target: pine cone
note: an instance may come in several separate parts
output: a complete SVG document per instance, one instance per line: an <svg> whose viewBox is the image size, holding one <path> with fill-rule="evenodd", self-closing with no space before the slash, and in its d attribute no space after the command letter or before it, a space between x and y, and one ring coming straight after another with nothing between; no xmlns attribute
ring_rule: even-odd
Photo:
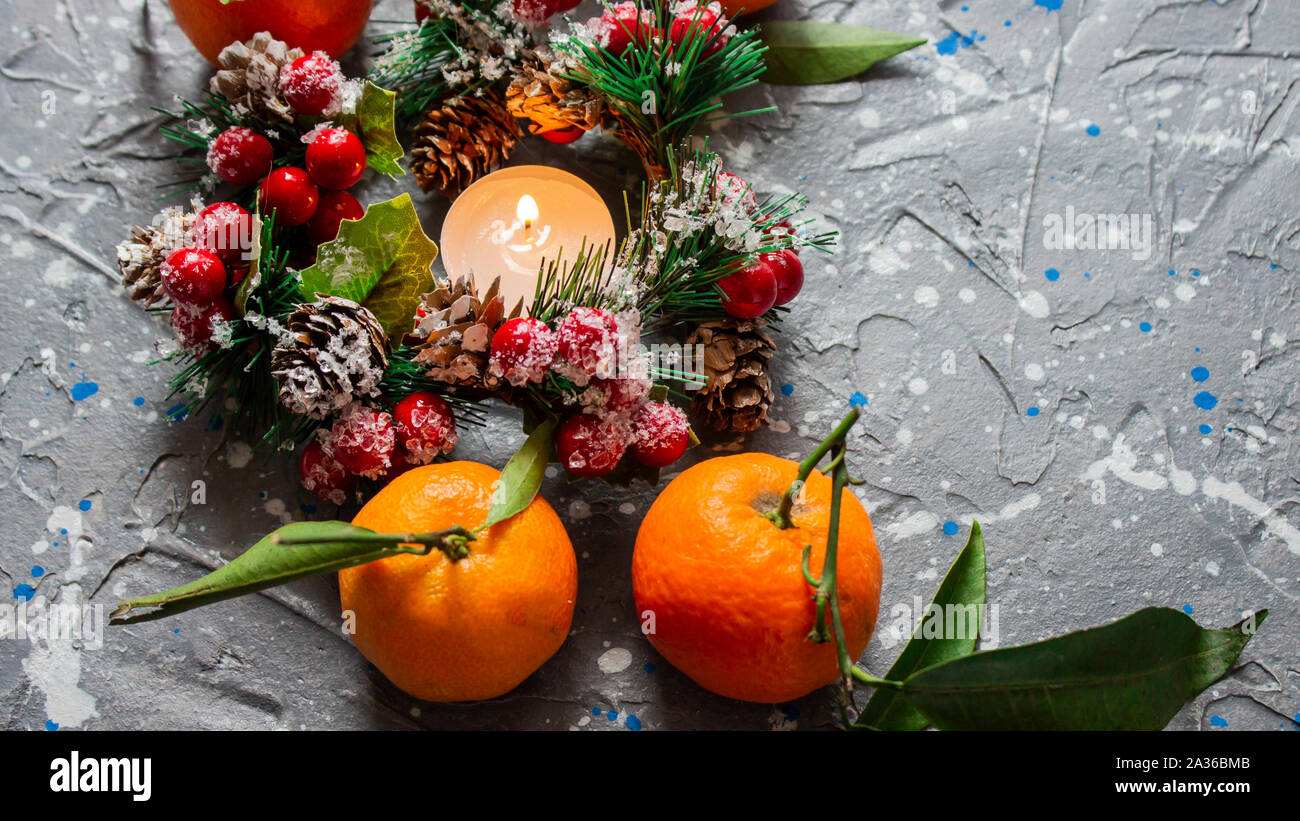
<svg viewBox="0 0 1300 821"><path fill-rule="evenodd" d="M507 109L500 91L488 89L480 96L466 95L450 99L441 108L430 110L414 131L411 167L417 182L424 191L436 190L453 197L470 184L502 163L508 156L521 136L517 122Z"/></svg>
<svg viewBox="0 0 1300 821"><path fill-rule="evenodd" d="M291 411L317 419L323 419L357 399L375 394L387 367L389 343L381 325L369 310L351 300L319 294L316 302L298 305L287 319L287 332L275 348L271 360L272 371L278 382L280 402Z"/></svg>
<svg viewBox="0 0 1300 821"><path fill-rule="evenodd" d="M221 51L218 60L221 67L210 80L210 92L246 108L251 112L271 121L293 122L295 113L280 94L279 75L281 67L305 55L301 48L290 49L284 41L274 39L268 31L256 33L249 41L232 43Z"/></svg>
<svg viewBox="0 0 1300 821"><path fill-rule="evenodd" d="M414 331L405 341L420 349L413 361L428 366L427 377L463 389L464 393L490 395L508 390L508 385L501 379L489 373L488 366L491 340L495 332L506 319L519 316L522 310L522 300L516 304L507 317L503 298L499 293L499 278L495 279L480 298L472 276L458 279L449 286L443 285L424 296L421 306L424 314Z"/></svg>
<svg viewBox="0 0 1300 821"><path fill-rule="evenodd" d="M578 84L555 73L551 54L544 50L526 52L516 68L506 93L506 105L515 118L531 120L530 132L537 133L574 127L589 131L601 123L603 108L600 98L589 86Z"/></svg>
<svg viewBox="0 0 1300 821"><path fill-rule="evenodd" d="M141 301L146 307L163 305L169 302L161 280L161 265L171 251L183 246L196 216L179 208L172 208L163 212L153 225L132 227L130 238L117 246L117 269L123 285L133 300Z"/></svg>
<svg viewBox="0 0 1300 821"><path fill-rule="evenodd" d="M693 411L710 428L720 431L748 432L768 423L767 412L775 398L769 372L770 361L776 349L773 339L763 329L766 323L761 320L728 319L701 323L689 335L686 345L704 345L703 365L707 381L704 387L695 392L693 399Z"/></svg>

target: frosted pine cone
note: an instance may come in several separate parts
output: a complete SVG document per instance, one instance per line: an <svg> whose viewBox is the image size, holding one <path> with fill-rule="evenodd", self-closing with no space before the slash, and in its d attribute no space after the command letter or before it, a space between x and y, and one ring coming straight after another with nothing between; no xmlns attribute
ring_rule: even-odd
<svg viewBox="0 0 1300 821"><path fill-rule="evenodd" d="M218 59L221 68L210 80L210 91L270 121L294 122L294 112L281 95L279 87L280 68L305 55L301 48L290 49L285 42L273 38L268 31L256 33L249 41L233 43L222 50Z"/></svg>
<svg viewBox="0 0 1300 821"><path fill-rule="evenodd" d="M693 411L710 428L720 431L747 432L768 424L767 412L775 398L769 370L770 361L775 351L775 342L764 329L764 321L728 319L699 324L686 340L687 346L704 345L703 364L708 383L693 396Z"/></svg>
<svg viewBox="0 0 1300 821"><path fill-rule="evenodd" d="M170 208L162 212L151 226L133 226L130 238L117 245L117 269L123 285L132 299L142 302L147 307L163 305L169 302L161 281L161 266L168 253L183 245L195 218L194 213L177 208Z"/></svg>
<svg viewBox="0 0 1300 821"><path fill-rule="evenodd" d="M449 99L442 107L431 109L415 128L411 154L411 168L417 182L424 191L436 190L452 197L504 162L521 136L517 121L506 108L504 97L497 91L488 88L482 91L481 96L470 94Z"/></svg>
<svg viewBox="0 0 1300 821"><path fill-rule="evenodd" d="M376 394L388 363L389 343L381 325L369 310L350 300L331 296L321 296L316 302L300 305L288 318L286 333L273 352L271 367L278 382L280 402L291 411L322 420L358 399Z"/></svg>
<svg viewBox="0 0 1300 821"><path fill-rule="evenodd" d="M553 67L553 57L546 49L527 52L515 70L506 93L507 107L516 118L531 120L530 130L535 133L578 127L585 131L596 127L601 121L603 109L599 96L589 87L560 76L561 71Z"/></svg>

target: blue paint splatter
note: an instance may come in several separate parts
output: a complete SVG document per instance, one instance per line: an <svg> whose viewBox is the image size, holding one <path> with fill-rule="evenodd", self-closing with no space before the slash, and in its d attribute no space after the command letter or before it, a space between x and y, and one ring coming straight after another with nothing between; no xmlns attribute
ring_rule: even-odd
<svg viewBox="0 0 1300 821"><path fill-rule="evenodd" d="M1100 135L1101 131L1099 127L1095 124L1091 124L1085 128L1086 134L1091 137L1096 137Z"/></svg>
<svg viewBox="0 0 1300 821"><path fill-rule="evenodd" d="M1193 615L1193 607L1189 604L1185 604L1182 608L1183 612L1189 615Z"/></svg>
<svg viewBox="0 0 1300 821"><path fill-rule="evenodd" d="M962 35L958 32L953 32L934 44L939 55L951 55L956 53L959 49L968 47L979 41L986 39L985 35L980 35L977 30L972 30L969 35Z"/></svg>
<svg viewBox="0 0 1300 821"><path fill-rule="evenodd" d="M84 381L74 385L71 390L71 398L75 401L82 401L98 392L99 387L96 382Z"/></svg>
<svg viewBox="0 0 1300 821"><path fill-rule="evenodd" d="M48 731L56 731L59 729L60 725L52 720L47 720L45 724L45 729Z"/></svg>
<svg viewBox="0 0 1300 821"><path fill-rule="evenodd" d="M862 392L858 391L852 394L849 400L851 407L856 407L865 406L869 403L867 397Z"/></svg>
<svg viewBox="0 0 1300 821"><path fill-rule="evenodd" d="M1031 417L1035 417L1039 415L1040 409L1036 406L1029 406L1026 412L1027 416Z"/></svg>
<svg viewBox="0 0 1300 821"><path fill-rule="evenodd" d="M954 535L958 533L959 527L956 522L950 520L943 523L942 528L943 532L947 535Z"/></svg>
<svg viewBox="0 0 1300 821"><path fill-rule="evenodd" d="M794 391L794 385L787 383L781 385L780 390L783 395L788 396L792 395Z"/></svg>
<svg viewBox="0 0 1300 821"><path fill-rule="evenodd" d="M174 634L178 634L180 633L180 629L178 628L174 628L173 631Z"/></svg>
<svg viewBox="0 0 1300 821"><path fill-rule="evenodd" d="M139 407L144 405L146 401L143 396L138 396L134 398L133 403L135 406Z"/></svg>
<svg viewBox="0 0 1300 821"><path fill-rule="evenodd" d="M644 665L644 671L648 674L653 674L655 670L655 665L652 663L648 663Z"/></svg>
<svg viewBox="0 0 1300 821"><path fill-rule="evenodd" d="M799 716L799 710L793 705L782 705L781 709L784 719L789 722L793 722L797 720Z"/></svg>
<svg viewBox="0 0 1300 821"><path fill-rule="evenodd" d="M84 512L89 511L92 507L92 502L87 499L82 499L78 504L78 509Z"/></svg>
<svg viewBox="0 0 1300 821"><path fill-rule="evenodd" d="M1211 410L1217 405L1218 401L1217 397L1213 394L1207 391L1201 391L1193 397L1193 401L1196 406L1206 410Z"/></svg>
<svg viewBox="0 0 1300 821"><path fill-rule="evenodd" d="M617 720L618 715L617 711L613 710L607 710L606 716L609 721L613 722Z"/></svg>
<svg viewBox="0 0 1300 821"><path fill-rule="evenodd" d="M1199 383L1208 380L1210 374L1208 369L1203 366L1197 366L1190 371L1190 375L1193 380Z"/></svg>
<svg viewBox="0 0 1300 821"><path fill-rule="evenodd" d="M1139 323L1139 327L1140 331L1144 333L1148 333L1152 331L1153 327L1150 322L1143 321Z"/></svg>
<svg viewBox="0 0 1300 821"><path fill-rule="evenodd" d="M38 578L42 577L46 573L45 568L38 565L34 565L31 569L31 574L34 578Z"/></svg>
<svg viewBox="0 0 1300 821"><path fill-rule="evenodd" d="M1063 0L1035 0L1034 5L1042 7L1046 9L1048 13L1062 9Z"/></svg>
<svg viewBox="0 0 1300 821"><path fill-rule="evenodd" d="M1208 424L1200 424L1198 427L1198 431L1203 435L1209 435L1212 431L1212 427Z"/></svg>
<svg viewBox="0 0 1300 821"><path fill-rule="evenodd" d="M25 601L31 601L34 595L35 591L31 585L25 584L19 584L13 588L13 598Z"/></svg>
<svg viewBox="0 0 1300 821"><path fill-rule="evenodd" d="M1220 727L1228 727L1229 725L1225 719L1217 715L1211 716L1210 722L1211 726Z"/></svg>
<svg viewBox="0 0 1300 821"><path fill-rule="evenodd" d="M1176 274L1176 270L1172 269L1168 270L1168 275L1172 277L1177 275Z"/></svg>
<svg viewBox="0 0 1300 821"><path fill-rule="evenodd" d="M1060 271L1055 268L1049 268L1045 270L1044 274L1047 280L1054 282L1059 280L1060 276Z"/></svg>
<svg viewBox="0 0 1300 821"><path fill-rule="evenodd" d="M179 403L167 409L165 413L166 417L172 421L184 421L188 416L188 406L183 403Z"/></svg>
<svg viewBox="0 0 1300 821"><path fill-rule="evenodd" d="M633 715L629 715L625 722L627 728L632 731L637 731L641 730L642 726L640 719Z"/></svg>
<svg viewBox="0 0 1300 821"><path fill-rule="evenodd" d="M602 713L602 709L598 707L593 707L592 712L593 716L600 716Z"/></svg>
<svg viewBox="0 0 1300 821"><path fill-rule="evenodd" d="M1005 20L1003 25L1006 27L1010 27L1013 25L1011 20L1007 19L1009 20Z"/></svg>

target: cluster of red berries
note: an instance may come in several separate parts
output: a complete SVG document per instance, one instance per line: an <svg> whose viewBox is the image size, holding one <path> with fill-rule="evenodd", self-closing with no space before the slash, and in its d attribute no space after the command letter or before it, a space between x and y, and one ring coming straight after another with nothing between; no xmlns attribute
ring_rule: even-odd
<svg viewBox="0 0 1300 821"><path fill-rule="evenodd" d="M727 313L738 318L749 319L758 317L774 307L787 304L800 292L804 281L804 270L796 249L792 248L762 253L750 264L719 279L717 283L723 293L722 306ZM757 198L746 182L733 175L723 172L718 174L717 185L724 207L738 207L747 213L753 213L757 208ZM769 238L792 233L794 229L788 220L769 220L763 229Z"/></svg>
<svg viewBox="0 0 1300 821"><path fill-rule="evenodd" d="M343 127L317 127L306 134L305 168L286 166L273 169L274 150L267 137L241 125L225 130L210 142L206 163L219 179L243 187L259 182L258 205L266 215L274 211L277 225L285 227L305 226L313 247L336 238L341 220L360 218L365 211L355 197L345 191L359 180L367 167L364 143L354 134ZM346 81L337 63L321 52L298 58L282 68L279 77L280 93L296 113L308 118L329 118L339 112Z"/></svg>
<svg viewBox="0 0 1300 821"><path fill-rule="evenodd" d="M684 411L667 404L647 401L651 386L650 379L633 376L617 377L622 337L617 316L605 309L578 306L557 322L554 329L536 318L515 318L504 322L492 337L489 370L515 386L541 383L552 369L583 390L579 395L581 410L565 419L557 429L556 450L560 462L571 474L582 477L598 477L614 470L629 450L637 461L649 467L664 467L678 460L689 445L689 426Z"/></svg>
<svg viewBox="0 0 1300 821"><path fill-rule="evenodd" d="M229 321L235 316L228 295L247 275L248 264L244 257L249 244L251 217L245 209L233 202L218 202L205 207L198 212L185 238L185 245L170 252L159 267L163 290L175 304L171 319L174 336L185 348L197 351L206 348L212 340L215 320Z"/></svg>
<svg viewBox="0 0 1300 821"><path fill-rule="evenodd" d="M334 504L343 504L354 489L358 476L379 480L390 480L410 468L431 463L440 454L451 452L457 442L457 436L452 409L446 401L434 393L423 391L414 393L397 403L391 414L371 407L354 405L342 414L328 430L324 430L303 449L299 462L300 481L305 489Z"/></svg>
<svg viewBox="0 0 1300 821"><path fill-rule="evenodd" d="M600 17L591 19L588 24L598 43L604 50L617 57L622 56L634 43L639 47L648 47L654 39L663 40L663 31L656 27L656 17L653 11L641 9L637 3L627 0L606 9ZM697 0L681 0L672 6L673 18L669 28L667 40L669 49L679 47L690 38L703 41L702 56L706 58L713 55L728 43L732 34L719 2L702 3Z"/></svg>

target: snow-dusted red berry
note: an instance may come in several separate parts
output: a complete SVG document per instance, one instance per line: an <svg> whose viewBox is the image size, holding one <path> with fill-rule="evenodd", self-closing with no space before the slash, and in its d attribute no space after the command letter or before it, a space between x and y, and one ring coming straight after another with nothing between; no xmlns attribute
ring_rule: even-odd
<svg viewBox="0 0 1300 821"><path fill-rule="evenodd" d="M601 476L613 470L620 462L624 454L630 434L625 424L613 419L604 420L594 415L583 413L569 417L562 422L556 432L556 454L564 468L574 475L586 478Z"/></svg>
<svg viewBox="0 0 1300 821"><path fill-rule="evenodd" d="M634 458L644 465L661 468L676 462L684 453L689 444L689 424L685 413L680 408L664 403L651 402L644 404L632 417L633 435L632 450Z"/></svg>
<svg viewBox="0 0 1300 821"><path fill-rule="evenodd" d="M344 78L338 64L322 51L298 58L281 70L279 80L281 93L292 108L300 114L312 116L320 115L331 116L340 110Z"/></svg>
<svg viewBox="0 0 1300 821"><path fill-rule="evenodd" d="M341 465L351 473L374 479L380 477L392 466L396 443L396 431L391 414L367 407L357 405L337 420L331 428L328 444L328 449Z"/></svg>
<svg viewBox="0 0 1300 821"><path fill-rule="evenodd" d="M674 18L670 28L669 40L675 46L680 46L691 32L694 38L703 40L702 53L704 57L710 56L718 51L730 41L727 19L722 15L721 5L716 2L701 4L695 0L684 0L673 7Z"/></svg>
<svg viewBox="0 0 1300 821"><path fill-rule="evenodd" d="M165 259L160 268L161 280L168 295L178 304L191 305L208 305L221 295L227 285L227 272L219 257L213 251L200 247L186 247L171 252Z"/></svg>
<svg viewBox="0 0 1300 821"><path fill-rule="evenodd" d="M534 26L542 24L557 11L557 3L553 0L512 0L512 12L515 18Z"/></svg>
<svg viewBox="0 0 1300 821"><path fill-rule="evenodd" d="M233 319L234 313L229 301L223 296L219 296L205 305L190 305L178 304L171 314L171 322L174 338L185 348L191 351L200 351L207 348L212 341L214 333L214 322L219 321L227 322Z"/></svg>
<svg viewBox="0 0 1300 821"><path fill-rule="evenodd" d="M620 56L635 42L643 46L648 44L654 33L654 12L640 9L637 3L629 0L606 9L599 18L594 18L589 23L598 44L612 55Z"/></svg>
<svg viewBox="0 0 1300 821"><path fill-rule="evenodd" d="M208 205L198 212L189 233L188 243L213 251L227 267L241 265L244 256L251 246L251 216L247 210L234 202L219 202Z"/></svg>
<svg viewBox="0 0 1300 821"><path fill-rule="evenodd" d="M326 452L319 440L312 439L303 450L299 462L300 480L303 487L325 501L338 505L344 504L355 486L357 480L336 459Z"/></svg>
<svg viewBox="0 0 1300 821"><path fill-rule="evenodd" d="M274 211L276 226L291 227L306 223L316 211L319 199L319 190L305 170L299 168L286 166L274 170L263 179L258 192L259 204L262 214L269 215Z"/></svg>
<svg viewBox="0 0 1300 821"><path fill-rule="evenodd" d="M240 186L251 185L270 171L273 158L273 149L268 139L246 127L232 127L218 135L210 144L206 159L208 167L223 181Z"/></svg>
<svg viewBox="0 0 1300 821"><path fill-rule="evenodd" d="M307 172L318 186L330 189L347 189L358 181L366 169L366 152L363 144L357 136L345 128L332 127L319 130L306 149L305 164Z"/></svg>
<svg viewBox="0 0 1300 821"><path fill-rule="evenodd" d="M574 142L583 136L586 132L582 129L576 126L566 128L554 129L549 131L539 132L538 136L554 144L568 144Z"/></svg>
<svg viewBox="0 0 1300 821"><path fill-rule="evenodd" d="M553 5L555 6L553 13L561 13L573 10L574 9L581 4L582 0L554 0Z"/></svg>
<svg viewBox="0 0 1300 821"><path fill-rule="evenodd" d="M583 406L591 413L604 416L610 414L629 414L644 403L652 386L651 380L644 378L597 378L592 380L588 388L581 396Z"/></svg>
<svg viewBox="0 0 1300 821"><path fill-rule="evenodd" d="M321 192L316 210L308 223L308 230L312 244L319 245L337 238L341 221L345 219L352 220L359 219L364 215L365 209L353 195L345 191L327 191Z"/></svg>
<svg viewBox="0 0 1300 821"><path fill-rule="evenodd" d="M564 373L580 385L584 385L594 376L608 377L616 371L619 352L619 327L615 315L607 310L589 307L579 307L574 309L559 322L556 331L558 340L557 359L565 365Z"/></svg>
<svg viewBox="0 0 1300 821"><path fill-rule="evenodd" d="M449 453L458 441L453 413L449 403L433 392L422 391L414 393L402 400L395 406L393 415L396 425L398 442L405 453L407 462L418 465L430 464L440 453Z"/></svg>
<svg viewBox="0 0 1300 821"><path fill-rule="evenodd" d="M784 305L793 299L801 290L804 280L804 271L803 266L797 255L792 250L785 249L762 254L758 257L758 264L765 265L773 274L778 288L774 306Z"/></svg>
<svg viewBox="0 0 1300 821"><path fill-rule="evenodd" d="M727 172L718 172L717 177L717 192L721 196L724 207L733 208L738 206L746 212L753 212L757 207L757 196L750 185L743 179Z"/></svg>
<svg viewBox="0 0 1300 821"><path fill-rule="evenodd" d="M414 1L414 16L416 23L421 22L433 16L433 13L425 6L417 0Z"/></svg>
<svg viewBox="0 0 1300 821"><path fill-rule="evenodd" d="M720 279L717 284L723 293L720 306L729 314L735 317L745 319L755 318L767 312L774 304L777 297L777 285L775 277L769 267L759 262L750 265Z"/></svg>
<svg viewBox="0 0 1300 821"><path fill-rule="evenodd" d="M541 320L520 317L508 320L499 327L491 340L490 372L516 386L540 382L553 364L558 348L558 337Z"/></svg>

